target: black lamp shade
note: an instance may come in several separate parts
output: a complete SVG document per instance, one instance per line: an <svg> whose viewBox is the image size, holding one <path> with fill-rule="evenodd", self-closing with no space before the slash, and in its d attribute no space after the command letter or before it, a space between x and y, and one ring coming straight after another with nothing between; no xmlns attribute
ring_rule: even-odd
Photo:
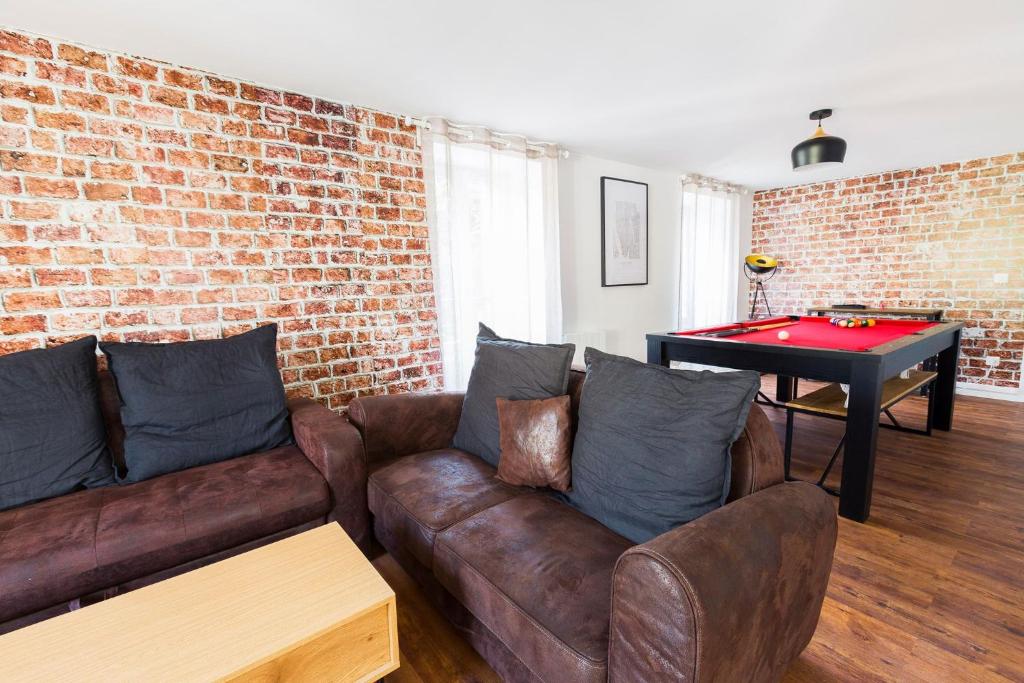
<svg viewBox="0 0 1024 683"><path fill-rule="evenodd" d="M801 142L793 148L791 153L792 165L794 170L813 165L832 163L843 163L848 145L845 140L839 137L827 135L821 135L816 137L812 137Z"/></svg>

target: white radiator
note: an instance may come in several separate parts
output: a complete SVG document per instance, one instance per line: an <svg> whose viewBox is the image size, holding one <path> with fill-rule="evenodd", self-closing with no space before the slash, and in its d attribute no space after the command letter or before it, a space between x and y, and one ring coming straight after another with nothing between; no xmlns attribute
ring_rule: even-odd
<svg viewBox="0 0 1024 683"><path fill-rule="evenodd" d="M606 349L606 331L582 331L580 332L565 333L562 340L566 343L572 343L576 345L575 354L573 360L573 365L581 368L585 365L584 358L584 352L587 346L602 350Z"/></svg>

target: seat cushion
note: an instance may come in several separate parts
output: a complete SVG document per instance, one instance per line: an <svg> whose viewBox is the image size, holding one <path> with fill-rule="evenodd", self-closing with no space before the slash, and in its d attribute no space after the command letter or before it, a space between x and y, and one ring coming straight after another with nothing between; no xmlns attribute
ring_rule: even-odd
<svg viewBox="0 0 1024 683"><path fill-rule="evenodd" d="M379 540L390 550L405 550L428 569L432 566L434 540L437 533L481 510L521 494L525 491L497 480L495 468L474 455L455 449L441 449L403 457L376 471L369 478L368 501Z"/></svg>
<svg viewBox="0 0 1024 683"><path fill-rule="evenodd" d="M0 622L196 559L325 516L332 505L326 482L298 448L289 446L262 453L161 476L141 483L87 490L0 513Z"/></svg>
<svg viewBox="0 0 1024 683"><path fill-rule="evenodd" d="M606 680L612 571L618 558L632 543L576 510L540 493L519 496L478 513L438 534L434 555L434 573L438 580L541 680L602 681Z"/></svg>

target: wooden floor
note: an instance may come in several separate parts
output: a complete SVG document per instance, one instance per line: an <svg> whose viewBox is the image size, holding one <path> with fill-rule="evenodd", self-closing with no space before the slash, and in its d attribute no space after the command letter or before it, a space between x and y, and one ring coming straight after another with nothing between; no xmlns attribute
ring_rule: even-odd
<svg viewBox="0 0 1024 683"><path fill-rule="evenodd" d="M1024 681L1024 404L958 396L953 431L922 436L880 429L871 519L864 525L840 518L839 539L828 594L814 639L786 676L787 682L859 681ZM498 678L420 594L412 580L386 555L374 563L397 593L402 666L388 681L494 681ZM816 480L841 435L842 422L797 415L793 476ZM893 411L899 420L923 425L925 400L915 397L898 404ZM783 438L784 412L768 409L779 437ZM770 378L765 378L766 391L773 396ZM815 385L801 383L801 394ZM840 484L835 473L829 483Z"/></svg>

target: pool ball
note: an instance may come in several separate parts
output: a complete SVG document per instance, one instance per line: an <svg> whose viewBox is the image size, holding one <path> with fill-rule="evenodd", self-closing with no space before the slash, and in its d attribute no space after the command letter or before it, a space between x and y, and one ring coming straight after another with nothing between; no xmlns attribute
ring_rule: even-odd
<svg viewBox="0 0 1024 683"><path fill-rule="evenodd" d="M790 335L788 331L782 330L783 331L779 331L777 335L779 339L784 341L788 339Z"/></svg>

